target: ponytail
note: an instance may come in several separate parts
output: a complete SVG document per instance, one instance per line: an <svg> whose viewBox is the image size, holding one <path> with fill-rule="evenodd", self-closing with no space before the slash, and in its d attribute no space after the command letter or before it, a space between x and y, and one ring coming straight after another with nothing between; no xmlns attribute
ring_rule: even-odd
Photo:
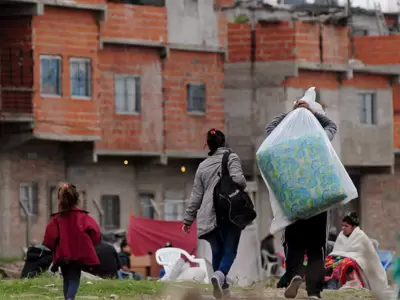
<svg viewBox="0 0 400 300"><path fill-rule="evenodd" d="M63 216L67 215L70 210L76 207L79 201L79 193L78 193L75 185L69 184L61 184L58 190L58 198L59 202L58 209L60 215Z"/></svg>
<svg viewBox="0 0 400 300"><path fill-rule="evenodd" d="M214 129L212 129L207 132L207 144L210 151L209 154L210 156L214 154L217 150L218 148L225 147L225 136L222 131Z"/></svg>

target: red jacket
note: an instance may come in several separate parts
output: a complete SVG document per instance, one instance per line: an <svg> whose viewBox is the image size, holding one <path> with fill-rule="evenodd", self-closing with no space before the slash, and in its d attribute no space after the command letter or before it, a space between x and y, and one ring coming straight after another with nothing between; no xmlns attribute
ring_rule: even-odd
<svg viewBox="0 0 400 300"><path fill-rule="evenodd" d="M44 238L43 245L49 248L53 253L53 263L58 264L64 261L69 261L78 262L88 266L98 265L99 261L94 246L101 240L100 230L94 219L88 215L88 212L75 208L70 211L66 216L60 216L58 213L54 214L50 222L47 226Z"/></svg>

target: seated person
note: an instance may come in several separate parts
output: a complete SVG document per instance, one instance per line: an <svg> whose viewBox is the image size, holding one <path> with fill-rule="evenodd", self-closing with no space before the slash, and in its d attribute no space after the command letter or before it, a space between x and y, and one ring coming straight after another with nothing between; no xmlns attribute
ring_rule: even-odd
<svg viewBox="0 0 400 300"><path fill-rule="evenodd" d="M128 242L125 240L123 240L120 245L121 252L118 254L121 266L120 270L118 273L120 279L124 279L129 278L130 274L134 280L142 280L143 276L142 275L131 270L130 256L132 255L132 251L130 246Z"/></svg>
<svg viewBox="0 0 400 300"><path fill-rule="evenodd" d="M360 286L365 287L371 290L376 294L386 299L389 294L393 292L389 289L386 273L381 263L378 255L371 241L368 237L359 227L360 223L356 213L353 212L345 216L342 221L342 229L335 243L333 250L326 259L326 280L329 288L339 288L348 282L353 281L358 281Z"/></svg>
<svg viewBox="0 0 400 300"><path fill-rule="evenodd" d="M95 275L104 279L114 279L118 278L118 272L121 268L120 259L119 261L119 256L115 248L111 245L103 240L95 246L96 253L99 259L100 264L94 267L90 272L91 274Z"/></svg>

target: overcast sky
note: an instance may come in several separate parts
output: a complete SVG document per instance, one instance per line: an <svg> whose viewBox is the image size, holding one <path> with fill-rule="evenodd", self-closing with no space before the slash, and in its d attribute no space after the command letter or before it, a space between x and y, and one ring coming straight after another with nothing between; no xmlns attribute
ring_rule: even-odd
<svg viewBox="0 0 400 300"><path fill-rule="evenodd" d="M400 2L400 0L350 0L353 4L353 6L357 6L367 8L374 8L374 4L375 2L379 2L381 3L381 7L384 12L389 11L394 12L399 11L399 9L396 2ZM339 4L343 4L347 2L346 0L339 0ZM312 0L308 0L308 2L315 2Z"/></svg>

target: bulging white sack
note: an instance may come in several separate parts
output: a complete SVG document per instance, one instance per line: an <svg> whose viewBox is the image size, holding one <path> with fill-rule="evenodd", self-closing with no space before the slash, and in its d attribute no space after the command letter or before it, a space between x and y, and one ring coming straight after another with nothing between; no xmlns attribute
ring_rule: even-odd
<svg viewBox="0 0 400 300"><path fill-rule="evenodd" d="M274 217L269 231L273 234L300 219L308 218L350 201L358 197L357 190L331 144L323 128L315 116L308 110L304 108L299 108L289 113L285 118L265 140L257 151L257 162L264 180L268 188L271 206ZM314 108L318 108L315 102L315 91L313 99L305 99Z"/></svg>

